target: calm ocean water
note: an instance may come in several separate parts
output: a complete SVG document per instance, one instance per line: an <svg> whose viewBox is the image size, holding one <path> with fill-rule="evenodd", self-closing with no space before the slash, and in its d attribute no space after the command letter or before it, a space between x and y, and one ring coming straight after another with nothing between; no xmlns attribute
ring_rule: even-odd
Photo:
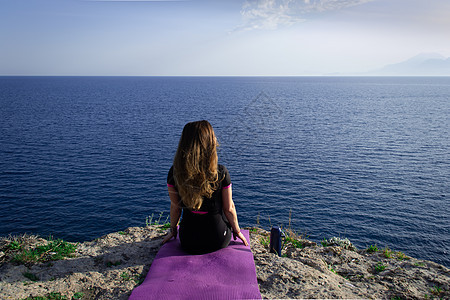
<svg viewBox="0 0 450 300"><path fill-rule="evenodd" d="M293 212L291 226L316 241L333 236L347 237L360 249L372 244L398 250L415 257L432 260L450 267L450 131L450 78L295 77L224 77L0 77L0 235L25 232L56 236L74 241L88 240L131 226L144 226L146 216L169 212L166 179L182 128L186 122L202 119L210 120L220 141L219 161L230 169L239 219L242 226L259 223L268 230L271 225L288 225L289 213Z"/></svg>

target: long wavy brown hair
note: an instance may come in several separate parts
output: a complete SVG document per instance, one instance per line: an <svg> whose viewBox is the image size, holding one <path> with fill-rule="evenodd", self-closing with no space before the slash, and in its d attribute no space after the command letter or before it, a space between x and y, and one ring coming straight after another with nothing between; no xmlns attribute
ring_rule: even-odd
<svg viewBox="0 0 450 300"><path fill-rule="evenodd" d="M188 208L198 210L202 206L204 197L210 198L218 185L218 169L217 142L214 131L210 123L203 119L202 121L192 122L185 125L180 139L177 151L175 155L173 164L174 170L174 178L176 187L184 205Z"/></svg>

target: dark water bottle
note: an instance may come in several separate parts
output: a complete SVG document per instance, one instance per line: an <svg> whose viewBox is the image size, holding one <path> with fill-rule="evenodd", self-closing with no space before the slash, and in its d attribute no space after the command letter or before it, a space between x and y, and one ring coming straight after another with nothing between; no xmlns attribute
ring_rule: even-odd
<svg viewBox="0 0 450 300"><path fill-rule="evenodd" d="M281 229L277 226L273 226L271 230L270 239L270 253L275 253L281 256L281 246L282 234Z"/></svg>

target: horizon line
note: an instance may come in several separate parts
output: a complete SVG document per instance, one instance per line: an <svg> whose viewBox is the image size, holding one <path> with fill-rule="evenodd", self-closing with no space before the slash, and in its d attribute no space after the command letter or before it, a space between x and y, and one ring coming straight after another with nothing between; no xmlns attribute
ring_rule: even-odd
<svg viewBox="0 0 450 300"><path fill-rule="evenodd" d="M0 77L450 77L450 75L387 75L350 75L341 74L337 75L330 74L310 75L41 75L8 75L0 74Z"/></svg>

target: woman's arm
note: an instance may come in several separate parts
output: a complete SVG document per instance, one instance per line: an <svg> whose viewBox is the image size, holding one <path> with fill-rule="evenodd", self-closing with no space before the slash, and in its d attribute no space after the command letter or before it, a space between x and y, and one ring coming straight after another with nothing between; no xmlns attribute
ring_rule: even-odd
<svg viewBox="0 0 450 300"><path fill-rule="evenodd" d="M230 185L230 187L223 189L222 190L223 210L226 217L232 227L234 240L237 237L242 240L243 243L248 247L248 243L246 239L242 233L241 234L240 228L238 223L237 214L235 207L234 202L232 199L232 188Z"/></svg>
<svg viewBox="0 0 450 300"><path fill-rule="evenodd" d="M177 191L174 187L170 186L168 188L169 196L171 201L170 212L170 217L171 231L162 242L162 244L166 243L168 241L172 238L176 238L177 234L177 227L181 214L181 209L179 205L179 196Z"/></svg>

